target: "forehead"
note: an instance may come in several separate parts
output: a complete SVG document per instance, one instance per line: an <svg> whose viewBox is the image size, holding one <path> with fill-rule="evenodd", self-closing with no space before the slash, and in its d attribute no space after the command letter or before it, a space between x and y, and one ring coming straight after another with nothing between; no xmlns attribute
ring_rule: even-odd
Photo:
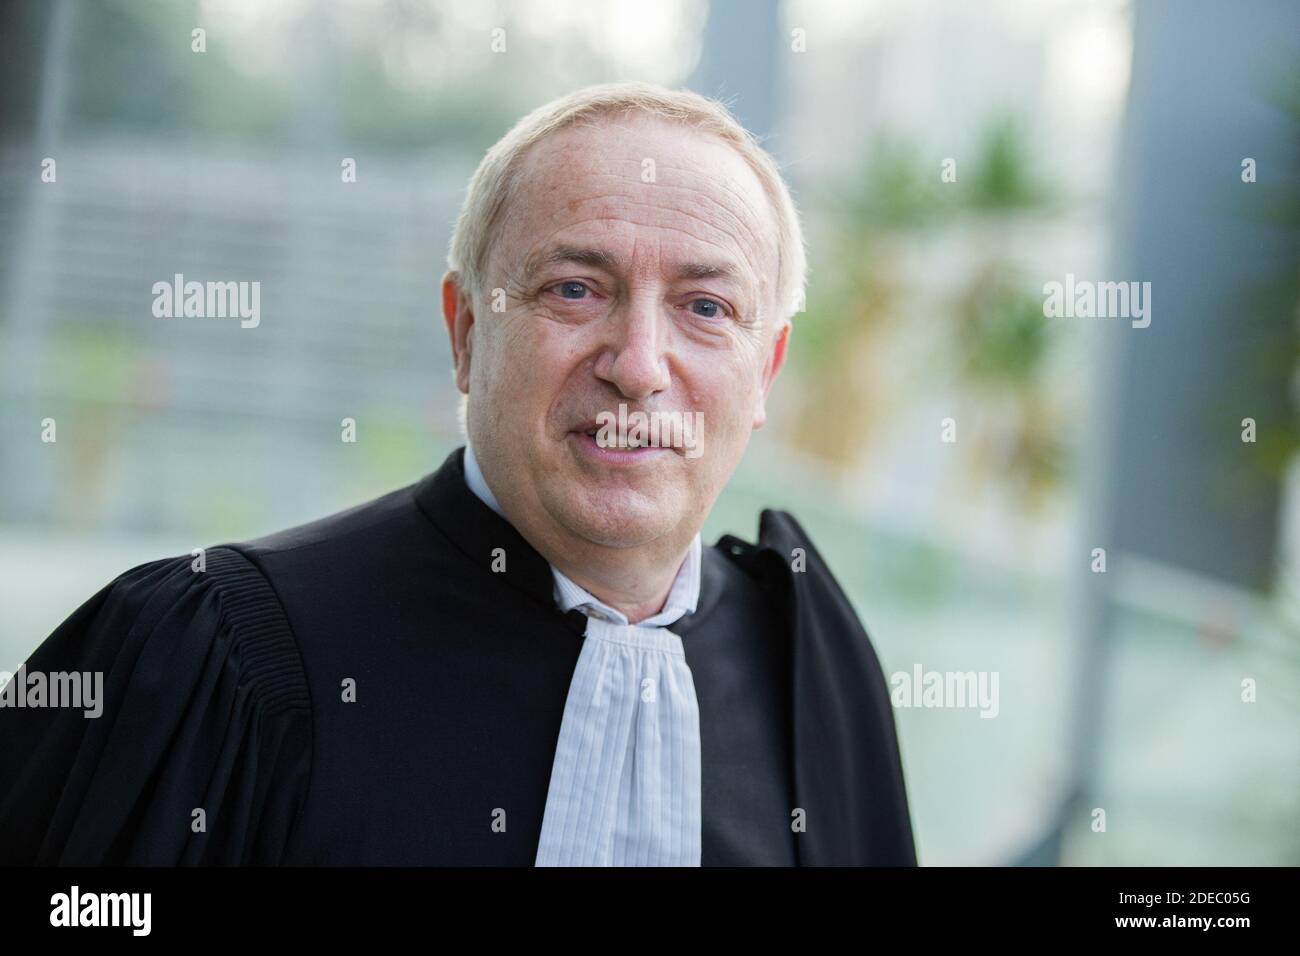
<svg viewBox="0 0 1300 956"><path fill-rule="evenodd" d="M494 250L510 256L514 264L554 243L603 242L615 245L653 247L664 260L688 257L729 258L766 288L775 269L776 231L768 199L756 174L736 150L716 136L653 117L604 117L554 133L533 146L521 161Z"/></svg>

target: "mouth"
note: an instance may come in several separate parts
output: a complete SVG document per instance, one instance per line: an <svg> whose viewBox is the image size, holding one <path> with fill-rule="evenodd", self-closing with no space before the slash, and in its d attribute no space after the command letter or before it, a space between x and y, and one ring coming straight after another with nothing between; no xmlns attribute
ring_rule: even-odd
<svg viewBox="0 0 1300 956"><path fill-rule="evenodd" d="M612 442L606 443L600 447L623 449L649 447L649 436L619 435L615 434ZM595 425L584 425L574 430L574 433L581 434L595 442L599 443L598 435L601 428Z"/></svg>
<svg viewBox="0 0 1300 956"><path fill-rule="evenodd" d="M598 437L601 427L592 421L580 425L569 432L567 438L575 447L581 457L609 465L639 464L667 454L679 453L678 449L670 447L651 445L647 436L613 435L610 443L602 444Z"/></svg>

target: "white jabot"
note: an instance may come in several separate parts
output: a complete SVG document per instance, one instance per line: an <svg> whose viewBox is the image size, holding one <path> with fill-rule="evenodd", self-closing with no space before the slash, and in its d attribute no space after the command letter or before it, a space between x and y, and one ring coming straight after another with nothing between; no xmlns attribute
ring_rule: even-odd
<svg viewBox="0 0 1300 956"><path fill-rule="evenodd" d="M699 866L701 853L701 791L699 709L681 638L666 627L697 608L700 588L702 545L699 533L694 537L661 612L633 625L623 613L599 600L552 566L555 599L561 610L580 609L588 618L584 642L568 691L554 758L537 857L536 866ZM481 500L504 518L467 441L463 464L468 486Z"/></svg>

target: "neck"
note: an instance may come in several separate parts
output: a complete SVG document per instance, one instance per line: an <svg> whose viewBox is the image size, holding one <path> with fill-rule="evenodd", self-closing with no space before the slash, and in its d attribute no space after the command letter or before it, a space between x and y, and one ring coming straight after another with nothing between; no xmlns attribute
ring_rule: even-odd
<svg viewBox="0 0 1300 956"><path fill-rule="evenodd" d="M686 548L666 562L638 561L635 556L623 555L612 560L608 555L595 562L574 562L547 555L545 550L538 549L549 562L576 584L606 604L624 614L630 623L638 623L662 610L686 555Z"/></svg>
<svg viewBox="0 0 1300 956"><path fill-rule="evenodd" d="M595 543L546 518L545 509L511 502L508 492L504 497L495 495L487 484L479 460L467 443L467 479L487 504L500 512L549 564L577 585L607 605L618 610L633 624L661 611L693 543L697 529L679 527L663 537L636 547L616 548Z"/></svg>

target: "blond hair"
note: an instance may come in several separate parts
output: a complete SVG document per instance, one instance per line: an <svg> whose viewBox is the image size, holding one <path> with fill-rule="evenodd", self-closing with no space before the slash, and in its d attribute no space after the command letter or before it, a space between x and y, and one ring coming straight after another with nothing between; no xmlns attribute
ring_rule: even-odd
<svg viewBox="0 0 1300 956"><path fill-rule="evenodd" d="M798 211L776 163L750 132L738 123L722 103L692 92L672 90L652 84L639 82L589 86L545 104L523 117L487 152L472 177L450 241L448 264L463 288L478 296L484 293L484 273L495 225L514 190L523 154L544 137L578 123L608 115L640 113L675 121L720 138L740 154L760 181L776 220L778 265L776 290L779 318L784 321L803 308L807 263Z"/></svg>

